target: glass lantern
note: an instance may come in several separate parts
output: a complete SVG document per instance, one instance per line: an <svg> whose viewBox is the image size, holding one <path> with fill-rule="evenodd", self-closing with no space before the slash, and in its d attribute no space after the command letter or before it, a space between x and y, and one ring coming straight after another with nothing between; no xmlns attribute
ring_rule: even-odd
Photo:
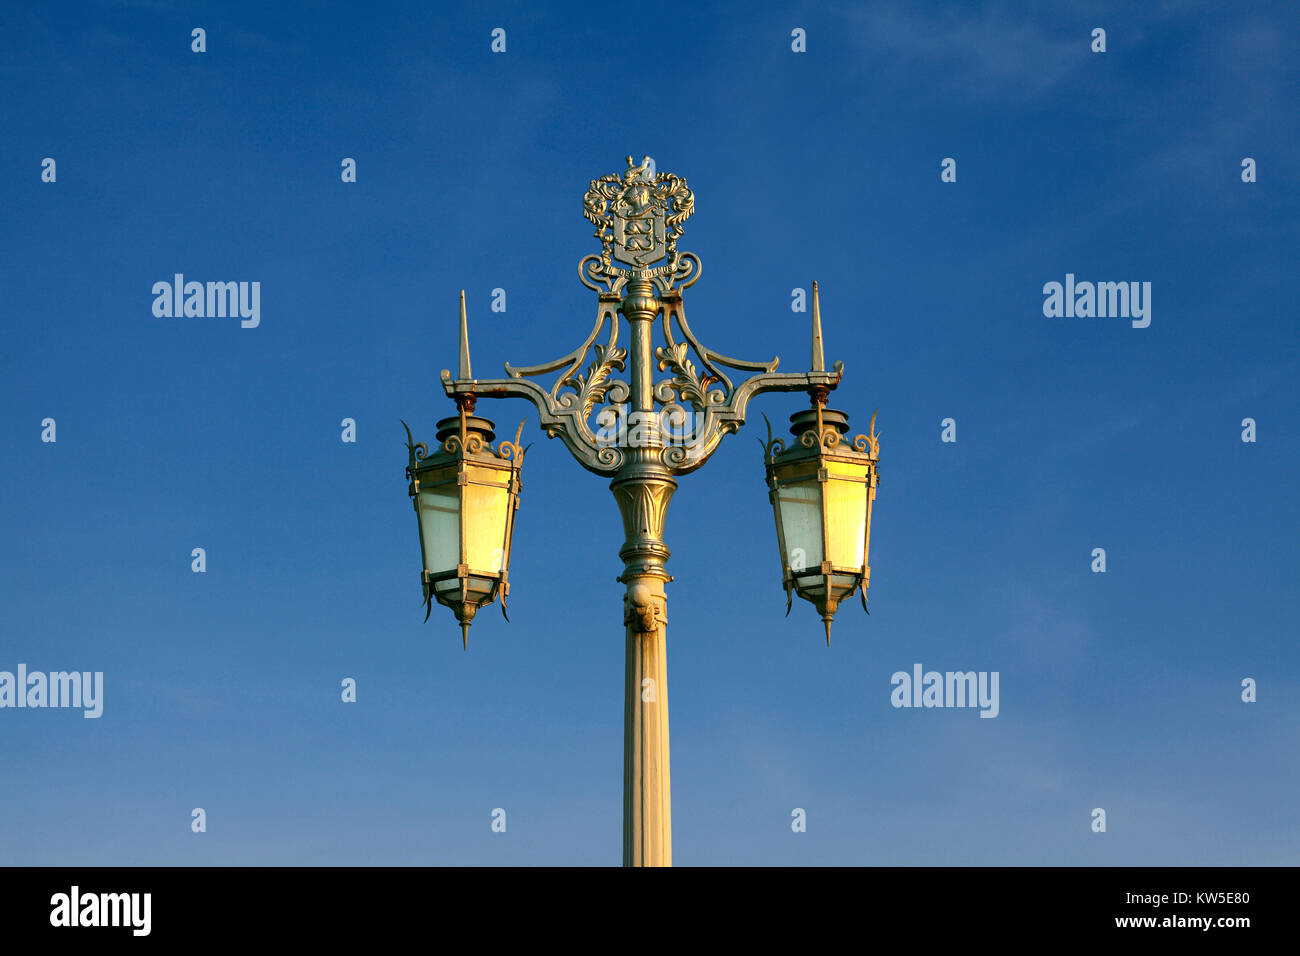
<svg viewBox="0 0 1300 956"><path fill-rule="evenodd" d="M499 598L505 616L511 541L521 482L522 449L519 444L523 422L514 442L504 441L495 449L490 445L495 437L493 421L472 415L472 402L462 403L458 415L437 422L437 451L430 455L424 443L415 443L407 426L409 492L417 515L422 558L421 582L427 620L434 601L451 609L462 627L463 647L467 647L467 630L479 608Z"/></svg>
<svg viewBox="0 0 1300 956"><path fill-rule="evenodd" d="M850 430L846 413L823 407L816 396L813 408L791 415L791 433L797 438L787 448L785 440L773 439L768 422L769 441L764 444L767 481L775 518L789 615L793 593L812 603L822 617L829 645L831 623L840 603L859 591L865 611L870 571L868 559L871 513L877 485L878 440L873 413L870 435L859 435L850 441L842 437Z"/></svg>

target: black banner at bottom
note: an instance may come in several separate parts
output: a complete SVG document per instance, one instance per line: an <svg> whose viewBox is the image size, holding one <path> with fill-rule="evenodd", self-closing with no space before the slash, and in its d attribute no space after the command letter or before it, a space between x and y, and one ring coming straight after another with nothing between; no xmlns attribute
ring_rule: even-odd
<svg viewBox="0 0 1300 956"><path fill-rule="evenodd" d="M1132 937L1139 944L1211 941L1217 946L1275 937L1293 920L1294 868L1046 868L676 869L668 873L587 869L259 868L58 868L0 868L0 928L7 942L33 938L96 946L106 943L253 941L333 944L404 939L414 933L466 933L494 943L560 933L569 943L619 930L651 946L688 934L726 933L733 943L750 937L771 944L780 936L847 932L851 939L910 938L920 946L949 938L971 941Z"/></svg>

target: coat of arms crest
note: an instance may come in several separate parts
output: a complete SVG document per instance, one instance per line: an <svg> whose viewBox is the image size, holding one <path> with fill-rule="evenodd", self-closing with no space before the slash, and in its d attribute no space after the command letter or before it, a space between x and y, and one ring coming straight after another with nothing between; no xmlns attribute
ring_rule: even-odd
<svg viewBox="0 0 1300 956"><path fill-rule="evenodd" d="M660 172L652 175L650 157L644 157L640 165L635 164L632 156L627 156L627 170L620 174L610 174L592 181L583 201L584 216L598 227L594 235L602 241L601 261L606 270L614 270L613 259L630 267L633 272L650 271L654 263L667 259L667 264L652 271L672 274L677 269L678 257L676 242L683 232L681 224L693 213L693 194L684 179L674 174Z"/></svg>

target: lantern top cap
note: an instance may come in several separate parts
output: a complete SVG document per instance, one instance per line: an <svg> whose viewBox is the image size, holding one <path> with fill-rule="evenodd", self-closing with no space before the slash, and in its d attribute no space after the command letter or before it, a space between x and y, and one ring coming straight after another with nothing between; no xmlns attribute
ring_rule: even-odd
<svg viewBox="0 0 1300 956"><path fill-rule="evenodd" d="M465 414L464 419L466 432L481 436L484 442L492 442L495 438L495 423L491 420L480 416ZM437 441L441 443L453 435L459 435L461 427L461 417L457 415L439 420L436 425L437 429L436 436Z"/></svg>
<svg viewBox="0 0 1300 956"><path fill-rule="evenodd" d="M797 437L808 431L817 429L819 420L818 410L814 408L808 408L795 413L790 416L791 425L790 430L791 434ZM820 411L820 420L823 426L836 429L840 434L846 434L850 427L847 413L839 410L823 407Z"/></svg>

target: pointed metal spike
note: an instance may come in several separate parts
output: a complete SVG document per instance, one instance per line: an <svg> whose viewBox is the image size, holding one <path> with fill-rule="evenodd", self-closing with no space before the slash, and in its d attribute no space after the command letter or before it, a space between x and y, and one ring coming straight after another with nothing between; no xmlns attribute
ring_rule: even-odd
<svg viewBox="0 0 1300 956"><path fill-rule="evenodd" d="M463 288L460 292L459 311L459 355L458 380L468 380L472 378L470 355L468 343L465 293Z"/></svg>
<svg viewBox="0 0 1300 956"><path fill-rule="evenodd" d="M763 414L767 429L767 440L765 443L763 439L757 439L764 452L764 460L767 461L768 457L771 453L772 441L772 431L770 421L764 413Z"/></svg>
<svg viewBox="0 0 1300 956"><path fill-rule="evenodd" d="M814 280L812 296L812 323L811 370L815 372L825 371L823 342L820 313L818 283Z"/></svg>
<svg viewBox="0 0 1300 956"><path fill-rule="evenodd" d="M461 622L461 626L463 638L463 650L467 650L467 637L469 624Z"/></svg>
<svg viewBox="0 0 1300 956"><path fill-rule="evenodd" d="M829 648L830 636L832 619L828 617L823 618L826 635L826 643Z"/></svg>

